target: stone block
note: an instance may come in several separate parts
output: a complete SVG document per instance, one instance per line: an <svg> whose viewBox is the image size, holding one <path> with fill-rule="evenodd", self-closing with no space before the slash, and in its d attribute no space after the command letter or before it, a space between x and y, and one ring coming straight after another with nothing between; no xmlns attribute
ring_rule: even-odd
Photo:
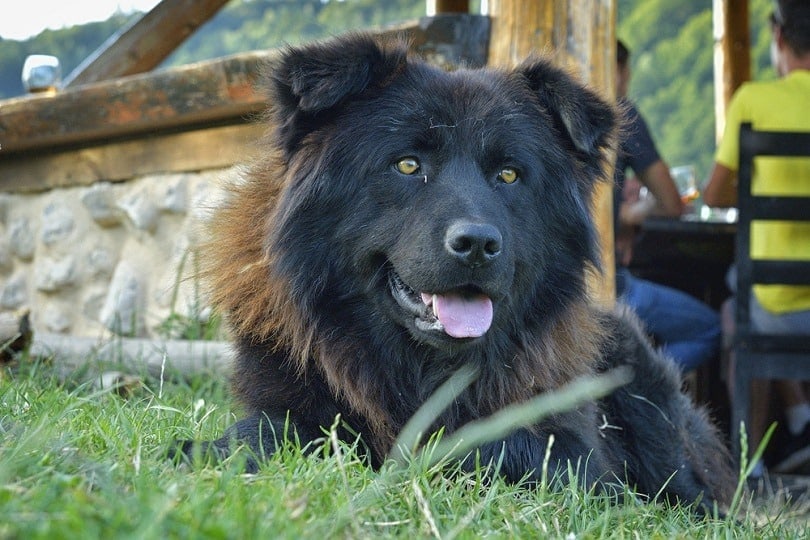
<svg viewBox="0 0 810 540"><path fill-rule="evenodd" d="M107 295L99 315L100 322L109 330L119 335L132 336L137 336L143 328L143 312L145 307L143 286L135 269L128 261L122 260L117 265L110 284Z"/></svg>
<svg viewBox="0 0 810 540"><path fill-rule="evenodd" d="M41 233L41 239L44 244L49 246L68 238L74 230L75 222L72 211L63 204L52 203L45 206L42 214Z"/></svg>
<svg viewBox="0 0 810 540"><path fill-rule="evenodd" d="M0 224L5 225L8 223L9 215L9 210L11 206L11 201L10 203L11 196L7 194L0 194Z"/></svg>
<svg viewBox="0 0 810 540"><path fill-rule="evenodd" d="M33 258L35 251L35 239L29 218L21 217L12 221L10 228L10 243L12 253L21 260L27 261Z"/></svg>
<svg viewBox="0 0 810 540"><path fill-rule="evenodd" d="M151 233L155 231L157 227L159 216L158 208L152 201L150 195L147 190L141 189L121 199L117 204L129 221L136 229L150 232Z"/></svg>
<svg viewBox="0 0 810 540"><path fill-rule="evenodd" d="M26 304L28 299L26 274L19 272L6 281L0 292L0 307L11 310L19 308Z"/></svg>
<svg viewBox="0 0 810 540"><path fill-rule="evenodd" d="M69 331L71 327L71 320L68 314L61 308L55 305L51 304L46 306L42 314L41 321L43 325L49 332L60 333L65 333Z"/></svg>
<svg viewBox="0 0 810 540"><path fill-rule="evenodd" d="M160 189L159 196L159 208L165 212L177 214L186 214L188 206L188 178L184 175L169 178Z"/></svg>
<svg viewBox="0 0 810 540"><path fill-rule="evenodd" d="M10 243L8 239L4 237L0 237L0 273L6 273L10 272L13 268L13 261Z"/></svg>
<svg viewBox="0 0 810 540"><path fill-rule="evenodd" d="M93 220L101 227L113 227L121 224L122 215L121 211L115 203L115 191L113 186L108 182L101 182L93 185L85 190L80 199Z"/></svg>
<svg viewBox="0 0 810 540"><path fill-rule="evenodd" d="M40 291L50 293L58 292L70 286L76 281L77 275L75 258L71 255L57 259L46 257L42 258L35 267L34 272L36 289Z"/></svg>

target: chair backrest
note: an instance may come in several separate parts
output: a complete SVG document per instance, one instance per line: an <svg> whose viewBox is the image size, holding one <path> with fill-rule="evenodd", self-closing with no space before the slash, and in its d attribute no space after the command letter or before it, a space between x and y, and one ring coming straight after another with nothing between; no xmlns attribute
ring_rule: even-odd
<svg viewBox="0 0 810 540"><path fill-rule="evenodd" d="M753 221L798 221L810 224L810 193L806 196L786 196L754 195L751 190L755 157L764 156L789 157L810 157L810 132L790 132L754 131L750 123L743 123L740 130L740 160L738 174L738 226L736 248L737 280L736 311L736 333L739 344L744 346L753 339L758 340L760 345L782 347L791 340L779 337L756 335L751 326L749 300L752 287L756 284L810 285L810 262L790 259L752 259L750 251L751 227ZM807 337L800 344L806 347Z"/></svg>

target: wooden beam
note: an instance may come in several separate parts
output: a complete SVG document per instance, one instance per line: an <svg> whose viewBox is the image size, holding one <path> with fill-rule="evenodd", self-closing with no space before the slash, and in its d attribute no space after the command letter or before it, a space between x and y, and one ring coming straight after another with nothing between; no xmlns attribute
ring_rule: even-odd
<svg viewBox="0 0 810 540"><path fill-rule="evenodd" d="M226 377L231 371L231 361L232 347L229 342L188 340L155 340L117 337L106 339L37 332L34 337L30 352L31 357L48 358L61 369L86 369L90 358L102 363L114 363L137 371L133 373L140 373L145 368L156 376L164 373L167 368L184 374L205 373L218 373Z"/></svg>
<svg viewBox="0 0 810 540"><path fill-rule="evenodd" d="M151 135L137 139L57 152L29 154L20 154L0 161L0 192L13 193L34 193L56 188L87 186L100 181L120 181L151 174L194 171L229 167L237 163L246 162L256 150L256 143L264 133L266 126L255 124L243 124L161 135Z"/></svg>
<svg viewBox="0 0 810 540"><path fill-rule="evenodd" d="M519 0L490 0L490 14L493 19L489 51L489 64L503 66L513 66L532 54L550 55L559 64L566 67L582 82L601 92L608 99L615 98L615 32L616 2L612 0L549 0L526 2ZM615 272L611 176L598 186L593 203L592 213L599 232L603 272L589 283L592 294L596 300L606 304L612 303L615 296Z"/></svg>
<svg viewBox="0 0 810 540"><path fill-rule="evenodd" d="M715 97L716 141L722 137L725 125L725 112L733 94L740 85L751 78L750 36L749 23L749 0L713 0L714 63Z"/></svg>
<svg viewBox="0 0 810 540"><path fill-rule="evenodd" d="M265 99L254 88L257 75L262 65L276 55L272 52L252 52L212 61L70 89L50 96L29 96L3 102L0 111L0 140L2 144L1 162L10 154L37 149L53 150L74 145L136 137L167 130L187 129L221 122L236 123L265 106Z"/></svg>
<svg viewBox="0 0 810 540"><path fill-rule="evenodd" d="M150 11L134 23L115 34L104 43L66 77L62 87L66 88L146 72L156 67L203 24L216 14L229 0L163 0Z"/></svg>

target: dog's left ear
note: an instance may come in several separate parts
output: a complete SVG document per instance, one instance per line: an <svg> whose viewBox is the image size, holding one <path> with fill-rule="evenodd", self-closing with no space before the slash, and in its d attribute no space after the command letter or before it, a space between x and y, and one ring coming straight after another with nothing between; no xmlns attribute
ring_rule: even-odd
<svg viewBox="0 0 810 540"><path fill-rule="evenodd" d="M407 58L407 44L403 41L379 42L371 34L355 33L304 46L287 48L269 73L269 85L272 110L272 120L277 127L277 140L288 155L296 150L301 140L314 128L323 125L325 119L344 103L369 89L386 86L393 78L404 70Z"/></svg>
<svg viewBox="0 0 810 540"><path fill-rule="evenodd" d="M516 69L527 79L530 88L537 96L540 102L553 119L555 126L563 136L567 137L572 149L591 173L603 174L605 165L605 151L613 146L617 127L618 117L617 110L600 97L595 92L576 82L572 76L543 59L529 59Z"/></svg>

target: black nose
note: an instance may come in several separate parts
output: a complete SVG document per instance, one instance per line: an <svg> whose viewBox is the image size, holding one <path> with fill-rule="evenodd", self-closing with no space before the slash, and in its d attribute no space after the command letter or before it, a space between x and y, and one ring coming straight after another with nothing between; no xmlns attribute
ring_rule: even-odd
<svg viewBox="0 0 810 540"><path fill-rule="evenodd" d="M474 223L463 221L458 221L451 224L446 231L444 243L447 252L458 259L462 263L473 268L488 264L500 255L502 246L502 236L498 228L490 224Z"/></svg>

